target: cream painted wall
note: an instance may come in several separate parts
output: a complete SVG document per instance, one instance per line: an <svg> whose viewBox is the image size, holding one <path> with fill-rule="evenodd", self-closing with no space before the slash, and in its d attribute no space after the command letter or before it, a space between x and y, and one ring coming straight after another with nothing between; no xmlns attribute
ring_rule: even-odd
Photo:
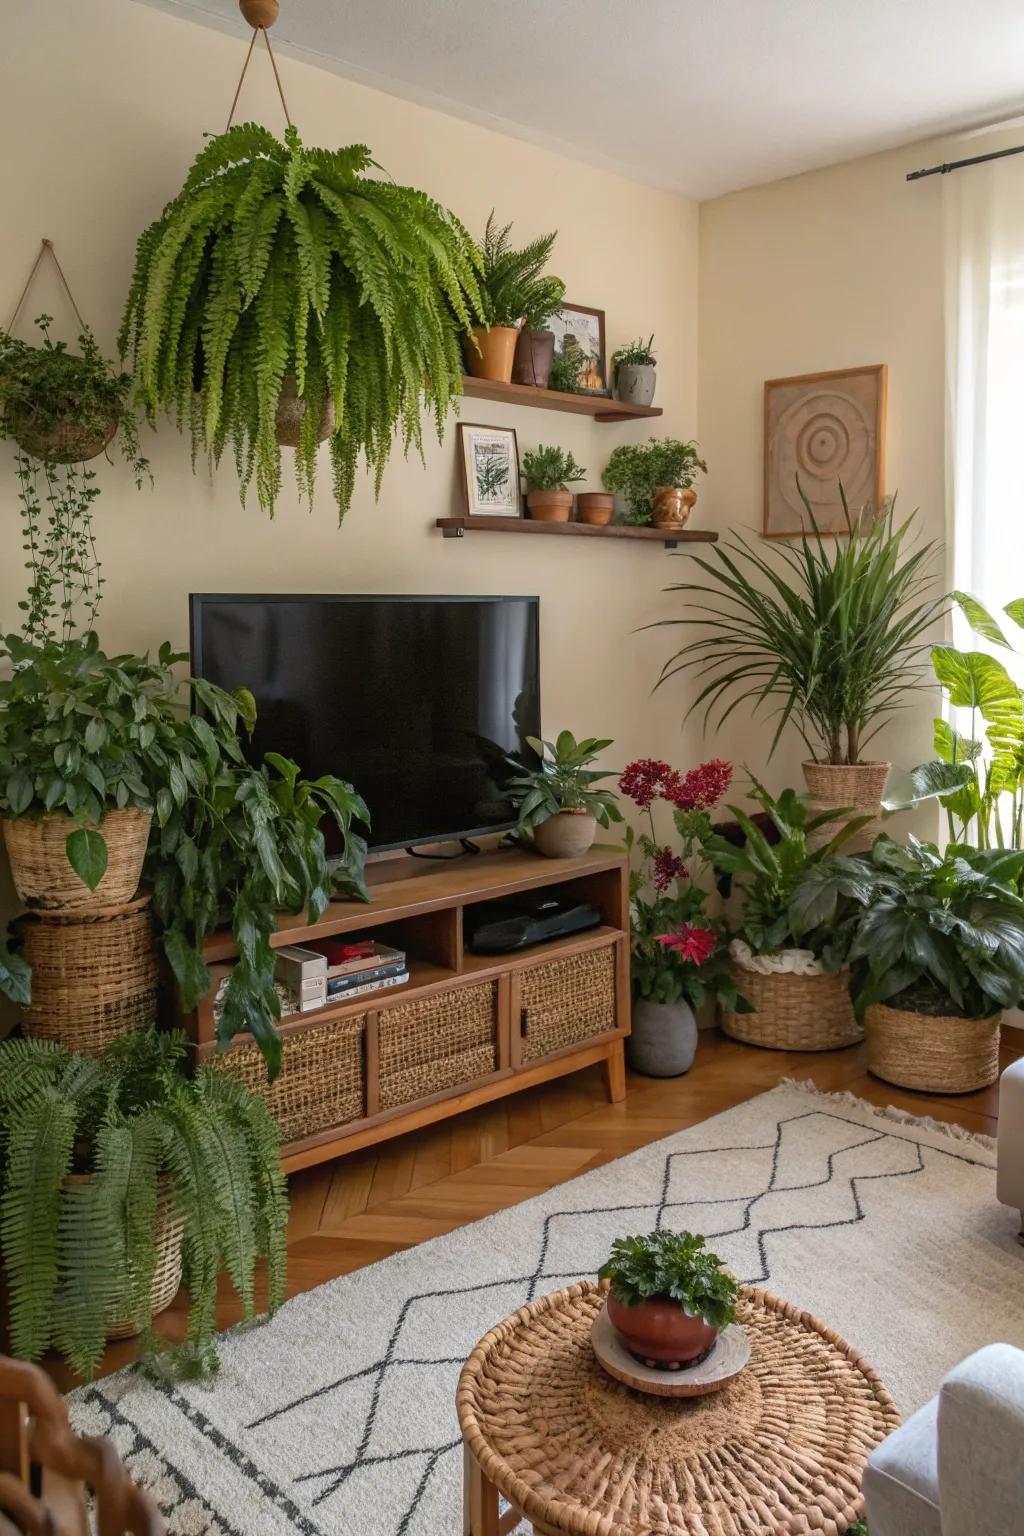
<svg viewBox="0 0 1024 1536"><path fill-rule="evenodd" d="M288 483L273 523L254 504L241 509L233 467L191 475L187 445L168 422L146 440L157 487L139 495L121 465L101 465L103 492L96 517L108 585L100 628L108 648L186 643L189 590L538 593L541 597L544 725L615 737L615 758L679 750L678 721L667 700L651 701L650 688L663 642L634 632L649 619L671 564L661 547L489 536L443 541L432 520L456 509L456 435L428 448L426 469L395 454L378 506L364 484L340 532L326 474L312 512L299 505ZM222 129L245 50L236 39L127 0L7 0L0 74L0 199L5 227L0 249L0 319L6 319L43 234L53 239L83 311L104 347L112 351L137 236L176 192L206 130ZM308 143L366 142L391 175L434 194L479 233L492 206L525 238L558 227L556 270L567 280L570 298L606 308L609 351L641 332L658 332L661 430L688 437L696 431L697 208L689 202L283 58L280 62L293 116ZM466 401L462 419L515 426L521 450L542 441L561 443L589 468L592 489L613 446L650 435L639 423L600 427L588 419ZM23 581L10 450L0 443L0 622L12 624ZM255 57L239 112L279 128L281 116L266 57ZM67 314L50 279L32 294L27 313Z"/></svg>

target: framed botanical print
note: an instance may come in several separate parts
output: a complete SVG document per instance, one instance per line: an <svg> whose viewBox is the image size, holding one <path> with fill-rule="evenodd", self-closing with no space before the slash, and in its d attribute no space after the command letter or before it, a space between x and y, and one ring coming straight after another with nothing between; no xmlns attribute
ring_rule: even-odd
<svg viewBox="0 0 1024 1536"><path fill-rule="evenodd" d="M764 537L776 538L797 536L812 529L799 489L806 495L819 531L832 535L846 534L848 530L839 492L841 482L852 519L870 509L877 514L884 505L887 366L880 364L766 381L764 388L765 436L764 491Z"/></svg>
<svg viewBox="0 0 1024 1536"><path fill-rule="evenodd" d="M564 302L560 309L545 324L554 333L556 355L575 355L579 362L577 392L599 394L608 393L608 381L605 346L605 314L603 310Z"/></svg>
<svg viewBox="0 0 1024 1536"><path fill-rule="evenodd" d="M458 428L466 510L468 515L519 517L523 515L520 487L518 449L515 430L459 422Z"/></svg>

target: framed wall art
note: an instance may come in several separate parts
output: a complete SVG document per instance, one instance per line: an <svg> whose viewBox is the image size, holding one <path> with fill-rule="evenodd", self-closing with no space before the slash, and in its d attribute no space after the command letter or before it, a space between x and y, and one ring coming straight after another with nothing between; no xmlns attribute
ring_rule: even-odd
<svg viewBox="0 0 1024 1536"><path fill-rule="evenodd" d="M879 511L884 503L887 370L885 363L766 381L764 388L764 537L786 539L812 530L798 490L797 479L810 503L819 531L834 535L848 533L839 493L841 480L852 516L867 507Z"/></svg>
<svg viewBox="0 0 1024 1536"><path fill-rule="evenodd" d="M458 429L466 511L468 515L522 517L523 511L520 487L518 448L515 430L459 422Z"/></svg>
<svg viewBox="0 0 1024 1536"><path fill-rule="evenodd" d="M583 354L578 385L578 392L598 394L608 393L608 381L605 345L605 314L603 310L575 304L564 303L556 313L548 319L545 326L555 334L555 355L569 352L576 349Z"/></svg>

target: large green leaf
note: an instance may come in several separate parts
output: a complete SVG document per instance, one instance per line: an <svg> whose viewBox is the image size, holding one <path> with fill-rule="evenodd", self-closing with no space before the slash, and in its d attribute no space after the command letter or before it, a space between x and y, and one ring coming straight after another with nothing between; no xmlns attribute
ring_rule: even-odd
<svg viewBox="0 0 1024 1536"><path fill-rule="evenodd" d="M891 776L882 804L884 809L892 812L906 810L930 799L940 798L958 791L974 779L974 769L970 762L956 763L940 760L934 760L920 765L906 773L895 772L895 784Z"/></svg>
<svg viewBox="0 0 1024 1536"><path fill-rule="evenodd" d="M981 637L1005 648L1011 648L999 625L981 602L969 594L959 591L953 591L950 595L963 614L972 630Z"/></svg>
<svg viewBox="0 0 1024 1536"><path fill-rule="evenodd" d="M26 1007L31 1003L31 968L21 955L11 952L0 940L0 994L19 1006Z"/></svg>
<svg viewBox="0 0 1024 1536"><path fill-rule="evenodd" d="M946 689L953 707L977 709L988 724L1019 732L1024 726L1021 692L1002 663L983 652L961 652L950 646L938 646L931 651L936 678Z"/></svg>
<svg viewBox="0 0 1024 1536"><path fill-rule="evenodd" d="M95 890L106 872L108 861L108 850L105 838L98 830L82 826L67 836L65 847L68 859L75 872L91 891Z"/></svg>

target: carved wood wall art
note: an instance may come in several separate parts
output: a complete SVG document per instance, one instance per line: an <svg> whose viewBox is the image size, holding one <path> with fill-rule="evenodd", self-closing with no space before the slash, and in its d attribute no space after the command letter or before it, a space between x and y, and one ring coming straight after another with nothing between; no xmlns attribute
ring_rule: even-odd
<svg viewBox="0 0 1024 1536"><path fill-rule="evenodd" d="M887 366L882 364L765 381L764 537L794 537L812 528L798 490L797 478L811 505L820 532L845 535L847 528L839 495L841 480L852 515L868 506L878 512L884 501L885 433Z"/></svg>

